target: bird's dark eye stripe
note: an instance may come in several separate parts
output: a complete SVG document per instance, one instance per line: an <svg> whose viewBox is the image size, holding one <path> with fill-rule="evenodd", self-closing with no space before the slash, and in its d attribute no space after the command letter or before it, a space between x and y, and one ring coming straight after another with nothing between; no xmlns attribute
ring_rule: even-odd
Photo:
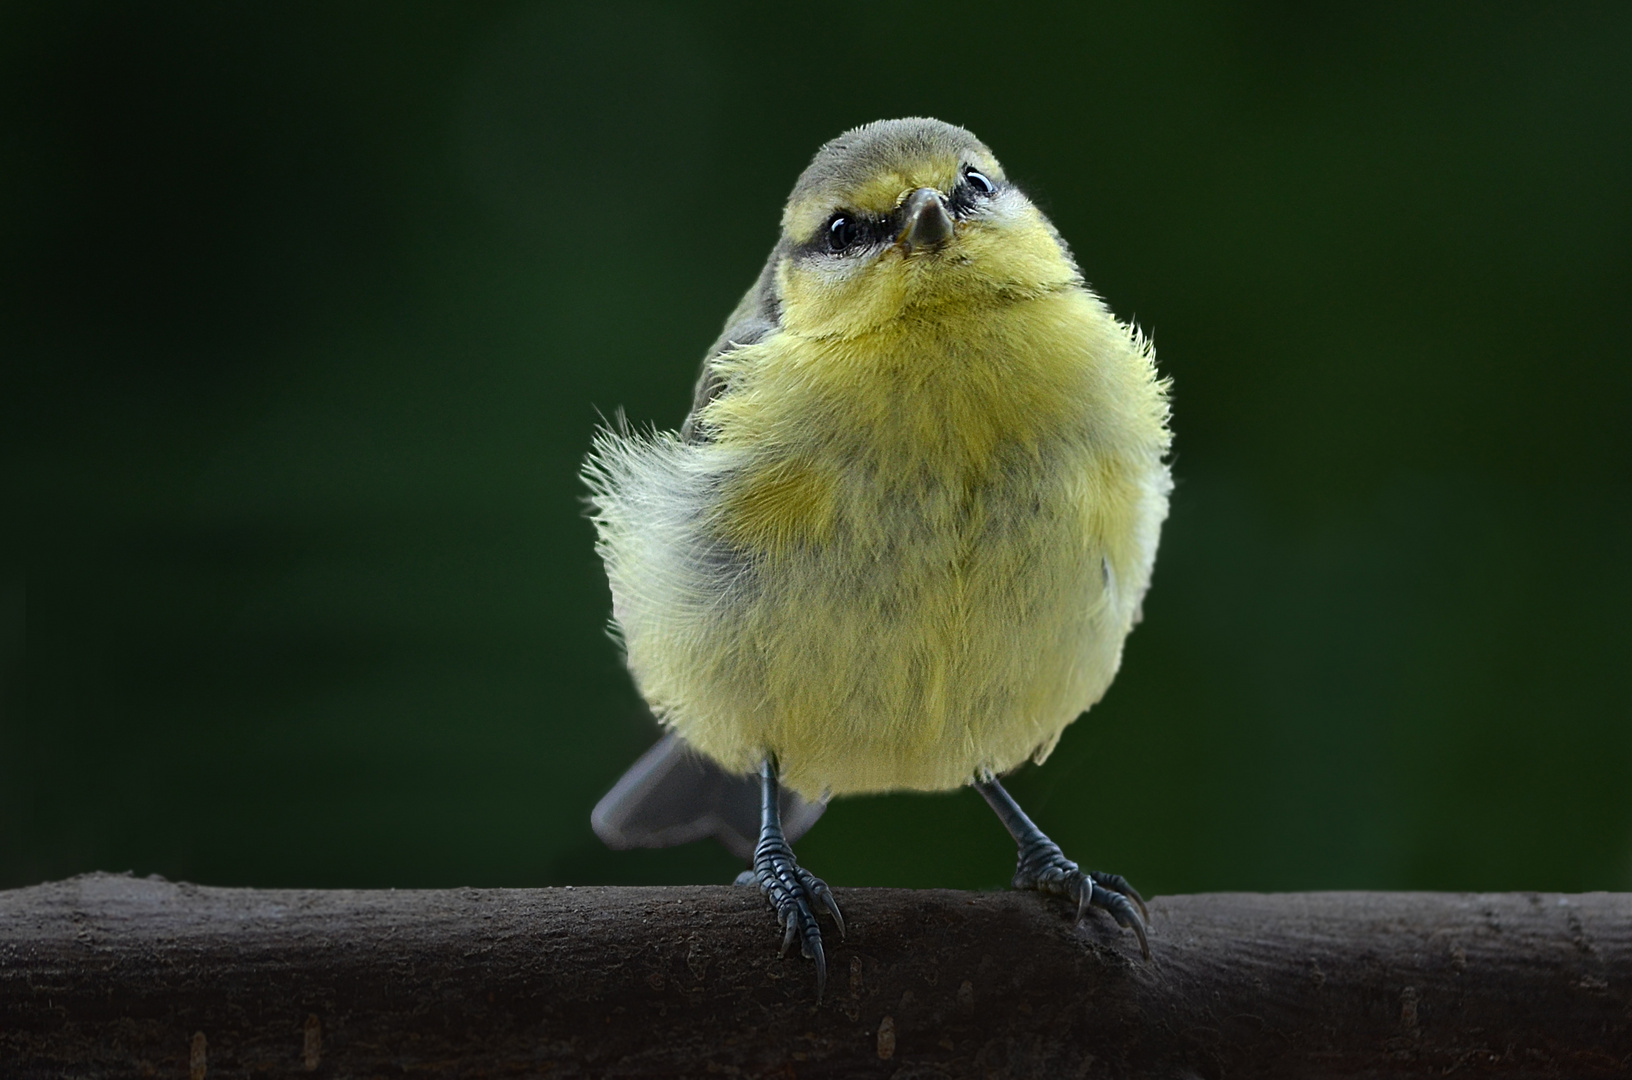
<svg viewBox="0 0 1632 1080"><path fill-rule="evenodd" d="M841 209L832 214L809 242L800 246L802 252L835 255L848 255L890 243L901 228L900 212L883 217L876 217L853 211ZM975 209L980 201L995 194L998 185L970 164L964 167L960 181L946 199L947 210L955 217L964 217Z"/></svg>
<svg viewBox="0 0 1632 1080"><path fill-rule="evenodd" d="M831 216L815 238L811 246L818 250L833 254L849 254L880 243L893 235L889 222L858 213L840 210Z"/></svg>
<svg viewBox="0 0 1632 1080"><path fill-rule="evenodd" d="M962 217L974 211L983 200L995 194L998 185L972 166L965 166L963 173L963 178L951 193L948 199L948 209L956 217Z"/></svg>

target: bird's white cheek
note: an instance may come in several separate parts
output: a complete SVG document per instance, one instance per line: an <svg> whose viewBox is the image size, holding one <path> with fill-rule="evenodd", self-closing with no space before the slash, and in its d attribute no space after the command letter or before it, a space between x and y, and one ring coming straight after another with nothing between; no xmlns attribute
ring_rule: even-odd
<svg viewBox="0 0 1632 1080"><path fill-rule="evenodd" d="M866 275L872 260L858 256L848 257L819 257L810 259L801 265L797 273L798 277L810 286L818 288L836 289L848 287L862 280Z"/></svg>
<svg viewBox="0 0 1632 1080"><path fill-rule="evenodd" d="M790 264L779 278L783 325L793 332L815 336L838 335L853 336L873 328L899 311L904 283L899 273L893 273L881 261L892 258L890 251L869 259L815 259L796 266Z"/></svg>

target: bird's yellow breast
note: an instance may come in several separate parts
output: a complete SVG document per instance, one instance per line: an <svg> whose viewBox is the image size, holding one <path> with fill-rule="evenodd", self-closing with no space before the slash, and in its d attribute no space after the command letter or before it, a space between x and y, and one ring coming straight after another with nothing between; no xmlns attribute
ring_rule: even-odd
<svg viewBox="0 0 1632 1080"><path fill-rule="evenodd" d="M776 333L715 363L728 388L703 414L713 441L700 445L628 442L603 450L602 536L631 668L657 712L693 745L730 768L746 771L768 752L777 756L784 781L804 793L955 787L984 769L1000 772L1052 746L1063 727L1104 693L1148 575L1167 492L1165 401L1146 346L1086 291L1073 285L1014 302L911 314L851 338Z"/></svg>

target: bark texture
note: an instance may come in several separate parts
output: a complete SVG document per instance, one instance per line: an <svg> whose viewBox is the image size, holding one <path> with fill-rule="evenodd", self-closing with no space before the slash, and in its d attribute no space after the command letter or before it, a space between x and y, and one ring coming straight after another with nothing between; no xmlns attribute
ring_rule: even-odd
<svg viewBox="0 0 1632 1080"><path fill-rule="evenodd" d="M230 890L110 875L92 875L0 894L0 1075L7 1077L443 1076L1156 1077L1626 1076L1632 1069L1632 894L1218 894L1156 898L1152 903L1154 965L1141 963L1133 938L1098 916L1074 927L1064 904L1031 894L839 889L850 938L830 938L828 999L817 1006L810 962L776 955L779 936L757 891L732 887L405 891Z"/></svg>

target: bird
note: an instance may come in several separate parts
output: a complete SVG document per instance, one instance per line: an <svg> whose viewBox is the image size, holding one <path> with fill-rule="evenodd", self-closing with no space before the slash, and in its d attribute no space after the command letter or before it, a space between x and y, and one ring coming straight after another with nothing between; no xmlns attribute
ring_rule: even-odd
<svg viewBox="0 0 1632 1080"><path fill-rule="evenodd" d="M845 930L834 890L798 863L791 846L831 798L860 793L977 788L1018 845L1013 887L1066 898L1080 922L1095 907L1132 932L1149 960L1145 900L1121 875L1079 869L1020 808L999 779L1028 761L1044 762L1067 727L1106 693L1143 604L1171 491L1169 382L1156 371L1153 344L1090 289L1067 242L971 131L936 119L916 117L862 124L823 144L793 186L770 257L705 356L689 413L678 431L638 430L621 418L598 428L582 472L612 598L612 628L638 690L667 733L610 791L591 816L597 832L614 847L673 844L712 834L752 861L738 882L758 885L781 927L783 956L794 943L815 964L818 1002L827 982L822 917Z"/></svg>

